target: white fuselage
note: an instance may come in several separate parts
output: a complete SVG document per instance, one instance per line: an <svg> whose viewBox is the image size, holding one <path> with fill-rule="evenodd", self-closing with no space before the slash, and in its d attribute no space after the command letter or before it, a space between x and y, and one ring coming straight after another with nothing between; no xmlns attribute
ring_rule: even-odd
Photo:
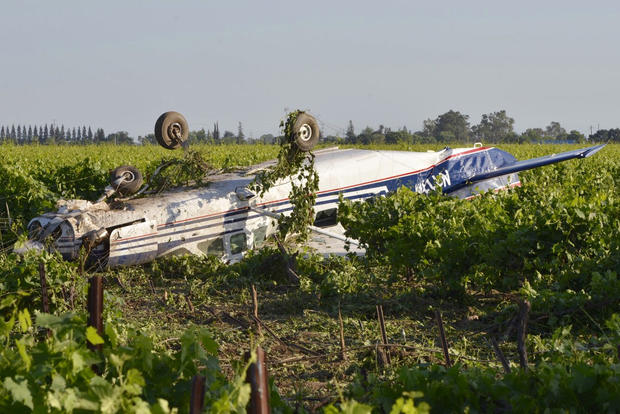
<svg viewBox="0 0 620 414"><path fill-rule="evenodd" d="M76 259L85 239L92 240L94 231L100 235L92 250L93 257L107 267L145 263L160 256L176 254L205 254L218 256L225 260L239 260L247 249L261 246L266 237L274 232L276 224L273 218L249 208L256 207L277 214L288 214L292 208L288 198L291 181L284 180L269 190L264 196L245 199L238 194L254 180L254 174L230 173L212 177L206 186L193 189L179 189L124 202L113 208L103 203L72 209L69 205L57 213L49 213L32 220L29 226L35 225L43 229L55 222L60 230L54 244L66 259ZM362 200L391 192L403 185L421 193L434 190L439 176L442 185L452 185L462 163L475 167L480 162L473 158L490 157L485 153L495 148L464 148L430 152L378 151L351 149L318 151L314 164L319 176L319 189L316 202L317 226L326 227L333 225L340 194L348 200ZM514 176L490 182L491 189L518 184L518 177ZM470 186L453 193L462 198L470 197L477 190Z"/></svg>

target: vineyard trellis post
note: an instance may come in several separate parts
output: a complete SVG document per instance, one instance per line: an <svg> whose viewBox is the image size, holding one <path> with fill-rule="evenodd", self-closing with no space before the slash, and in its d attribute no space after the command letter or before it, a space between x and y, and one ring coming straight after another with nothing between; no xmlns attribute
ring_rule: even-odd
<svg viewBox="0 0 620 414"><path fill-rule="evenodd" d="M191 397L189 414L197 414L202 413L204 405L205 385L206 378L203 376L198 374L193 377L192 382Z"/></svg>
<svg viewBox="0 0 620 414"><path fill-rule="evenodd" d="M435 311L435 316L436 320L439 330L440 339L447 367L451 367L452 364L450 359L448 346L445 334L443 322L440 311L437 308Z"/></svg>
<svg viewBox="0 0 620 414"><path fill-rule="evenodd" d="M87 303L89 315L88 326L94 327L99 335L103 337L103 321L102 317L103 309L103 281L101 276L92 276L89 280L88 299ZM102 344L95 345L88 343L89 348L95 351L102 351Z"/></svg>
<svg viewBox="0 0 620 414"><path fill-rule="evenodd" d="M505 356L499 347L498 343L494 337L490 336L490 341L494 351L498 359L499 359L506 374L510 374L511 370L508 362Z"/></svg>
<svg viewBox="0 0 620 414"><path fill-rule="evenodd" d="M49 306L49 302L47 290L46 273L45 269L45 265L42 260L39 264L39 272L41 288L42 308L43 313L49 313L50 311Z"/></svg>
<svg viewBox="0 0 620 414"><path fill-rule="evenodd" d="M390 354L387 346L388 344L387 336L383 311L382 305L376 305L377 314L382 342L382 348L381 346L382 353L385 357L385 362L388 366L391 362Z"/></svg>
<svg viewBox="0 0 620 414"><path fill-rule="evenodd" d="M257 292L254 284L253 283L251 287L252 293L252 309L253 315L257 325L257 331L259 336L262 336L262 329L260 321L259 323L258 310L258 303Z"/></svg>
<svg viewBox="0 0 620 414"><path fill-rule="evenodd" d="M339 302L338 310L339 332L340 339L341 353L341 360L344 361L347 359L346 352L346 348L344 336L343 322L340 303Z"/></svg>
<svg viewBox="0 0 620 414"><path fill-rule="evenodd" d="M519 356L520 366L526 371L528 367L528 360L526 347L527 327L531 306L530 302L526 300L519 301L518 331L517 336L517 348Z"/></svg>
<svg viewBox="0 0 620 414"><path fill-rule="evenodd" d="M265 354L262 347L258 346L256 350L256 361L249 366L246 373L246 381L251 385L251 391L250 402L248 406L247 412L251 414L270 414L269 398L268 375L265 363ZM249 353L246 353L246 358L250 358Z"/></svg>

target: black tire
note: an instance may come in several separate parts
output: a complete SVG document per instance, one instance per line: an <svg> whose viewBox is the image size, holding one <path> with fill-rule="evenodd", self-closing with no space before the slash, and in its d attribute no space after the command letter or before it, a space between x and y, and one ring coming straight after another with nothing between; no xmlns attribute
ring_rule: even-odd
<svg viewBox="0 0 620 414"><path fill-rule="evenodd" d="M306 152L311 150L319 142L320 133L317 121L314 117L306 113L299 113L293 126L293 138L298 148L302 151Z"/></svg>
<svg viewBox="0 0 620 414"><path fill-rule="evenodd" d="M142 186L143 182L143 177L139 170L132 166L119 166L110 173L110 183L116 190L120 194L126 196L136 193ZM124 180L117 186L114 182L123 176Z"/></svg>
<svg viewBox="0 0 620 414"><path fill-rule="evenodd" d="M163 114L157 119L154 131L156 139L161 146L167 149L175 149L180 147L188 139L189 133L188 124L184 116L177 112L171 111Z"/></svg>

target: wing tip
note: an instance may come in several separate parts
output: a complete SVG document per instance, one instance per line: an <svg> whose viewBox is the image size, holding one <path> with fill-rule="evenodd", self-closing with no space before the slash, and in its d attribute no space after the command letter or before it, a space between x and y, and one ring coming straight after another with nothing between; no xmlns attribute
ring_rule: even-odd
<svg viewBox="0 0 620 414"><path fill-rule="evenodd" d="M587 148L582 155L584 159L585 158L590 157L599 151L607 145L608 144L601 144L591 147Z"/></svg>

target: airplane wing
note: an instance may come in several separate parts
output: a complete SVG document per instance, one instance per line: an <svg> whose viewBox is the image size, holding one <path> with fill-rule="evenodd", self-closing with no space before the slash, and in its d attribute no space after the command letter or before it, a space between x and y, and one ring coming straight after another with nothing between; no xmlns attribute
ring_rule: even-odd
<svg viewBox="0 0 620 414"><path fill-rule="evenodd" d="M543 166L568 160L578 158L586 158L591 156L602 149L606 144L595 146L559 153L527 160L520 161L489 171L479 173L467 178L467 180L448 187L444 187L443 191L446 193L454 191L471 184L493 178Z"/></svg>

